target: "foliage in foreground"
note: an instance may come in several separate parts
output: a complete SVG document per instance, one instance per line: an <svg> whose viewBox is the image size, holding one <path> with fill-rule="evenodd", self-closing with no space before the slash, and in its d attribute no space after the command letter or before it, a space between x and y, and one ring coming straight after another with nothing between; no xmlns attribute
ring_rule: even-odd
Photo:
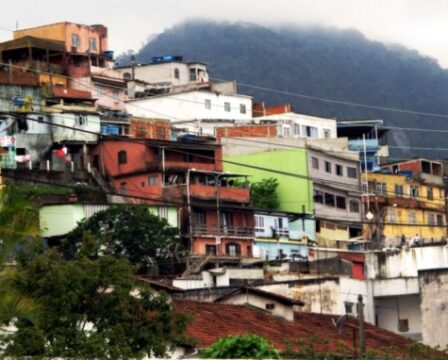
<svg viewBox="0 0 448 360"><path fill-rule="evenodd" d="M279 202L276 190L279 184L277 179L273 178L267 178L260 181L256 182L250 184L250 195L256 209L273 210L279 206Z"/></svg>
<svg viewBox="0 0 448 360"><path fill-rule="evenodd" d="M161 260L173 260L180 253L181 245L178 229L169 225L167 221L151 214L146 206L113 206L105 210L97 213L89 219L81 221L75 229L68 235L68 239L63 245L63 249L67 258L73 258L78 252L86 233L92 234L97 242L89 256L95 258L104 255L110 255L119 258L128 258L132 264L143 264L146 257L152 257Z"/></svg>
<svg viewBox="0 0 448 360"><path fill-rule="evenodd" d="M27 356L120 359L142 357L148 354L163 356L170 345L182 340L182 335L186 322L185 317L173 313L165 296L154 293L143 284L139 284L139 295L135 296L136 287L132 275L132 269L126 260L107 256L93 260L82 253L72 261L66 261L55 249L42 251L27 251L20 260L14 285L17 290L31 292L45 310L39 327L32 326L29 321L21 320L17 322L18 332L8 335L4 341L7 356Z"/></svg>
<svg viewBox="0 0 448 360"><path fill-rule="evenodd" d="M215 359L280 359L280 351L276 349L265 339L256 335L250 334L244 335L230 336L219 338L218 340L203 351L204 358Z"/></svg>
<svg viewBox="0 0 448 360"><path fill-rule="evenodd" d="M0 191L0 325L9 323L13 318L22 318L27 319L36 323L38 319L40 311L39 306L31 298L20 292L14 290L10 286L15 277L15 272L13 268L6 267L5 264L9 258L20 244L27 239L34 239L39 237L40 233L38 212L31 205L16 186L6 185Z"/></svg>

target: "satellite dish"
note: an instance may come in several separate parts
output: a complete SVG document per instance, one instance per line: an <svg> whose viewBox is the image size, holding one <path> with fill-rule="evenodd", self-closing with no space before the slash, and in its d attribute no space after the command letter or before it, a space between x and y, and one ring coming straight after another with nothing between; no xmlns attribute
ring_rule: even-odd
<svg viewBox="0 0 448 360"><path fill-rule="evenodd" d="M337 329L339 334L341 334L343 328L346 324L348 319L348 315L342 315L335 321L333 317L332 320L333 324Z"/></svg>

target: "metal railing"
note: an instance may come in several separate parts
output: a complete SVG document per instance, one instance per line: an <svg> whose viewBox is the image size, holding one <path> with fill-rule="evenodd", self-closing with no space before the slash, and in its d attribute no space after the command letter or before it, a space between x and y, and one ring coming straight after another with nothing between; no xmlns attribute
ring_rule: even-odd
<svg viewBox="0 0 448 360"><path fill-rule="evenodd" d="M250 227L245 227L229 225L223 225L218 228L218 225L197 224L193 224L192 229L193 235L197 236L206 235L231 236L242 237L254 237L254 229Z"/></svg>

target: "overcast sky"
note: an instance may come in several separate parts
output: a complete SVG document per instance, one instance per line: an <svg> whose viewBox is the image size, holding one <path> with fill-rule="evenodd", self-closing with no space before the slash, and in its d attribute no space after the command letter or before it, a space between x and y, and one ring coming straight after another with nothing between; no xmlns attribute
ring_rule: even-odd
<svg viewBox="0 0 448 360"><path fill-rule="evenodd" d="M301 25L312 24L357 29L370 39L401 44L437 59L443 67L448 68L448 0L222 0L78 0L74 2L68 2L61 0L16 0L2 2L2 8L0 12L0 42L12 38L11 33L4 29L15 29L18 22L19 28L31 27L53 22L68 21L87 24L101 23L109 27L110 47L119 53L129 49L138 50L150 35L159 33L175 24L191 18L237 21L247 21L269 26L284 23Z"/></svg>

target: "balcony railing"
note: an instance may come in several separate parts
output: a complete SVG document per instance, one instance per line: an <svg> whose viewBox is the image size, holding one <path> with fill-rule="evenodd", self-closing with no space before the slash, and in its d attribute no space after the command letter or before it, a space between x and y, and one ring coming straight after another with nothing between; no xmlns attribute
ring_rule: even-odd
<svg viewBox="0 0 448 360"><path fill-rule="evenodd" d="M203 236L212 235L221 236L244 237L254 237L254 232L253 228L249 227L233 226L234 225L225 226L223 225L218 228L218 225L197 224L193 224L192 229L193 235L198 236Z"/></svg>

